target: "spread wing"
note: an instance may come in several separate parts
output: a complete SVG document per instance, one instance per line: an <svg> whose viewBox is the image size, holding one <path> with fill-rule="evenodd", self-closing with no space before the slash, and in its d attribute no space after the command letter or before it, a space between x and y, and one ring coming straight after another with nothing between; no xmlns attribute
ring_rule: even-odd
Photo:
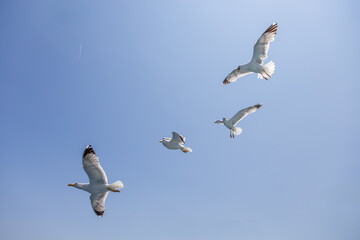
<svg viewBox="0 0 360 240"><path fill-rule="evenodd" d="M255 62L258 64L262 64L263 62L267 57L268 49L269 51L270 42L274 41L275 36L277 33L277 29L278 25L275 21L273 24L269 26L267 30L263 33L256 43L255 42L253 56L251 62Z"/></svg>
<svg viewBox="0 0 360 240"><path fill-rule="evenodd" d="M263 105L262 104L258 104L247 108L245 108L236 113L229 121L235 126L238 122L244 118L249 114L254 112L259 108Z"/></svg>
<svg viewBox="0 0 360 240"><path fill-rule="evenodd" d="M108 194L108 192L103 193L91 194L90 197L91 205L94 211L97 216L102 217L104 213L105 207L105 201Z"/></svg>
<svg viewBox="0 0 360 240"><path fill-rule="evenodd" d="M184 144L186 139L186 138L175 132L172 132L172 138L170 142L178 144Z"/></svg>
<svg viewBox="0 0 360 240"><path fill-rule="evenodd" d="M84 151L83 156L83 167L88 176L90 184L108 184L107 177L99 162L99 160L90 144L86 148Z"/></svg>
<svg viewBox="0 0 360 240"><path fill-rule="evenodd" d="M224 124L222 120L218 120L214 122L217 124L224 125Z"/></svg>
<svg viewBox="0 0 360 240"><path fill-rule="evenodd" d="M253 72L245 70L244 69L240 69L240 67L238 67L238 68L234 70L227 76L223 82L224 85L228 84L232 82L234 82L239 78L241 77L249 74Z"/></svg>

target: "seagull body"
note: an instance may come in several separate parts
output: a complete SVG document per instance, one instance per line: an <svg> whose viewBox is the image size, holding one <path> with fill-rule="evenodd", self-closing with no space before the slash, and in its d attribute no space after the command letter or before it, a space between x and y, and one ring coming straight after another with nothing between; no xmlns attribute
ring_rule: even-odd
<svg viewBox="0 0 360 240"><path fill-rule="evenodd" d="M269 51L270 42L274 41L275 37L277 33L277 23L275 22L269 26L267 30L263 33L254 46L253 56L250 62L246 64L240 66L234 70L227 76L223 82L223 84L228 84L235 81L239 78L243 76L247 75L251 73L258 73L258 78L263 78L267 80L274 73L275 69L275 64L271 61L266 64L262 65L264 61L267 57L268 49Z"/></svg>
<svg viewBox="0 0 360 240"><path fill-rule="evenodd" d="M90 200L94 211L97 216L102 217L105 209L105 201L109 191L116 192L121 192L115 189L125 188L121 181L116 181L115 183L109 184L108 183L107 177L99 162L99 160L90 144L84 149L83 158L83 167L89 178L89 183L80 183L68 184L68 186L72 186L90 193Z"/></svg>
<svg viewBox="0 0 360 240"><path fill-rule="evenodd" d="M186 138L175 132L172 132L172 138L169 138L165 137L160 141L166 148L174 150L177 149L181 149L184 153L191 152L192 152L192 149L184 146Z"/></svg>
<svg viewBox="0 0 360 240"><path fill-rule="evenodd" d="M234 138L234 135L239 135L242 133L242 129L239 127L235 127L238 122L244 118L249 114L254 112L263 105L261 104L257 104L252 106L251 107L245 108L236 113L232 118L228 120L225 118L222 119L224 120L218 120L214 122L218 124L225 125L230 131L230 138Z"/></svg>

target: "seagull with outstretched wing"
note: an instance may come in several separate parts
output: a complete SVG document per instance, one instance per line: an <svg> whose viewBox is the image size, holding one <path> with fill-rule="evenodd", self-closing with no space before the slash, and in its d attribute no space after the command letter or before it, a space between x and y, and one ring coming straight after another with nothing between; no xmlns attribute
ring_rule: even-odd
<svg viewBox="0 0 360 240"><path fill-rule="evenodd" d="M225 118L222 119L224 120L218 120L214 122L218 124L225 125L230 131L230 138L234 138L234 134L237 135L241 134L242 133L242 129L239 127L235 127L237 123L247 116L249 114L254 112L262 106L262 104L257 104L250 107L245 108L236 113L232 118L228 120Z"/></svg>
<svg viewBox="0 0 360 240"><path fill-rule="evenodd" d="M83 167L89 179L89 183L80 183L68 184L68 186L72 186L79 189L89 192L91 194L90 197L91 205L94 211L97 216L102 217L104 213L105 207L105 201L109 191L116 192L121 192L117 189L125 188L121 181L117 181L111 184L108 184L107 177L99 162L99 160L90 144L89 146L88 144L83 153Z"/></svg>
<svg viewBox="0 0 360 240"><path fill-rule="evenodd" d="M184 146L186 138L176 132L172 132L172 138L162 137L164 138L160 141L166 148L174 150L177 149L181 149L184 153L191 152L192 152L192 149Z"/></svg>
<svg viewBox="0 0 360 240"><path fill-rule="evenodd" d="M228 84L235 81L239 78L248 74L253 73L258 73L258 78L263 78L267 80L271 77L275 70L275 62L271 61L263 65L262 65L264 61L267 57L268 49L269 51L270 42L274 41L278 26L276 22L269 26L267 30L265 31L254 45L253 56L250 62L244 65L240 65L227 76L223 82L223 84Z"/></svg>

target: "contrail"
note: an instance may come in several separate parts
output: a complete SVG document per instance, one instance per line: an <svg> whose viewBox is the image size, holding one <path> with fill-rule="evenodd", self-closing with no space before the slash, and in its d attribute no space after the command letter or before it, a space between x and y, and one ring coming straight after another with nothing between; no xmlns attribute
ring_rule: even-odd
<svg viewBox="0 0 360 240"><path fill-rule="evenodd" d="M80 45L79 51L78 60L80 59L82 51L82 42Z"/></svg>

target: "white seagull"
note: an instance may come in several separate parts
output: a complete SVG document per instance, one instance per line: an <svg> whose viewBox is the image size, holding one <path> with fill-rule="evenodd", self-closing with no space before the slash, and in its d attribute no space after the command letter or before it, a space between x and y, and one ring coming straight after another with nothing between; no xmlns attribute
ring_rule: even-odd
<svg viewBox="0 0 360 240"><path fill-rule="evenodd" d="M253 56L250 62L244 65L240 65L237 69L233 70L225 79L222 84L228 84L235 81L239 78L248 74L253 73L258 73L258 78L263 78L267 80L274 73L275 69L275 64L272 60L266 64L262 65L264 60L266 59L270 44L270 42L274 41L275 36L277 33L277 29L278 25L275 21L273 24L269 26L267 30L265 31L254 45Z"/></svg>
<svg viewBox="0 0 360 240"><path fill-rule="evenodd" d="M184 153L191 152L192 152L192 149L188 147L183 146L185 143L186 138L175 132L172 132L172 138L163 137L163 139L159 142L162 143L166 148L171 149L181 149Z"/></svg>
<svg viewBox="0 0 360 240"><path fill-rule="evenodd" d="M72 186L79 189L86 191L90 193L90 199L92 207L97 216L102 217L104 213L105 207L105 201L109 191L116 192L121 192L115 189L121 189L125 187L121 181L117 181L111 184L108 184L107 177L99 162L99 160L94 151L91 145L87 145L84 151L83 156L83 167L88 176L90 183L80 183L68 184L68 186Z"/></svg>
<svg viewBox="0 0 360 240"><path fill-rule="evenodd" d="M263 105L261 104L256 104L256 105L246 108L243 109L236 113L232 118L228 120L225 118L222 119L224 120L218 120L214 122L218 124L225 125L230 131L230 138L234 138L234 134L237 135L241 134L242 133L242 129L239 127L235 127L235 126L238 122L244 118L249 114L254 112Z"/></svg>

